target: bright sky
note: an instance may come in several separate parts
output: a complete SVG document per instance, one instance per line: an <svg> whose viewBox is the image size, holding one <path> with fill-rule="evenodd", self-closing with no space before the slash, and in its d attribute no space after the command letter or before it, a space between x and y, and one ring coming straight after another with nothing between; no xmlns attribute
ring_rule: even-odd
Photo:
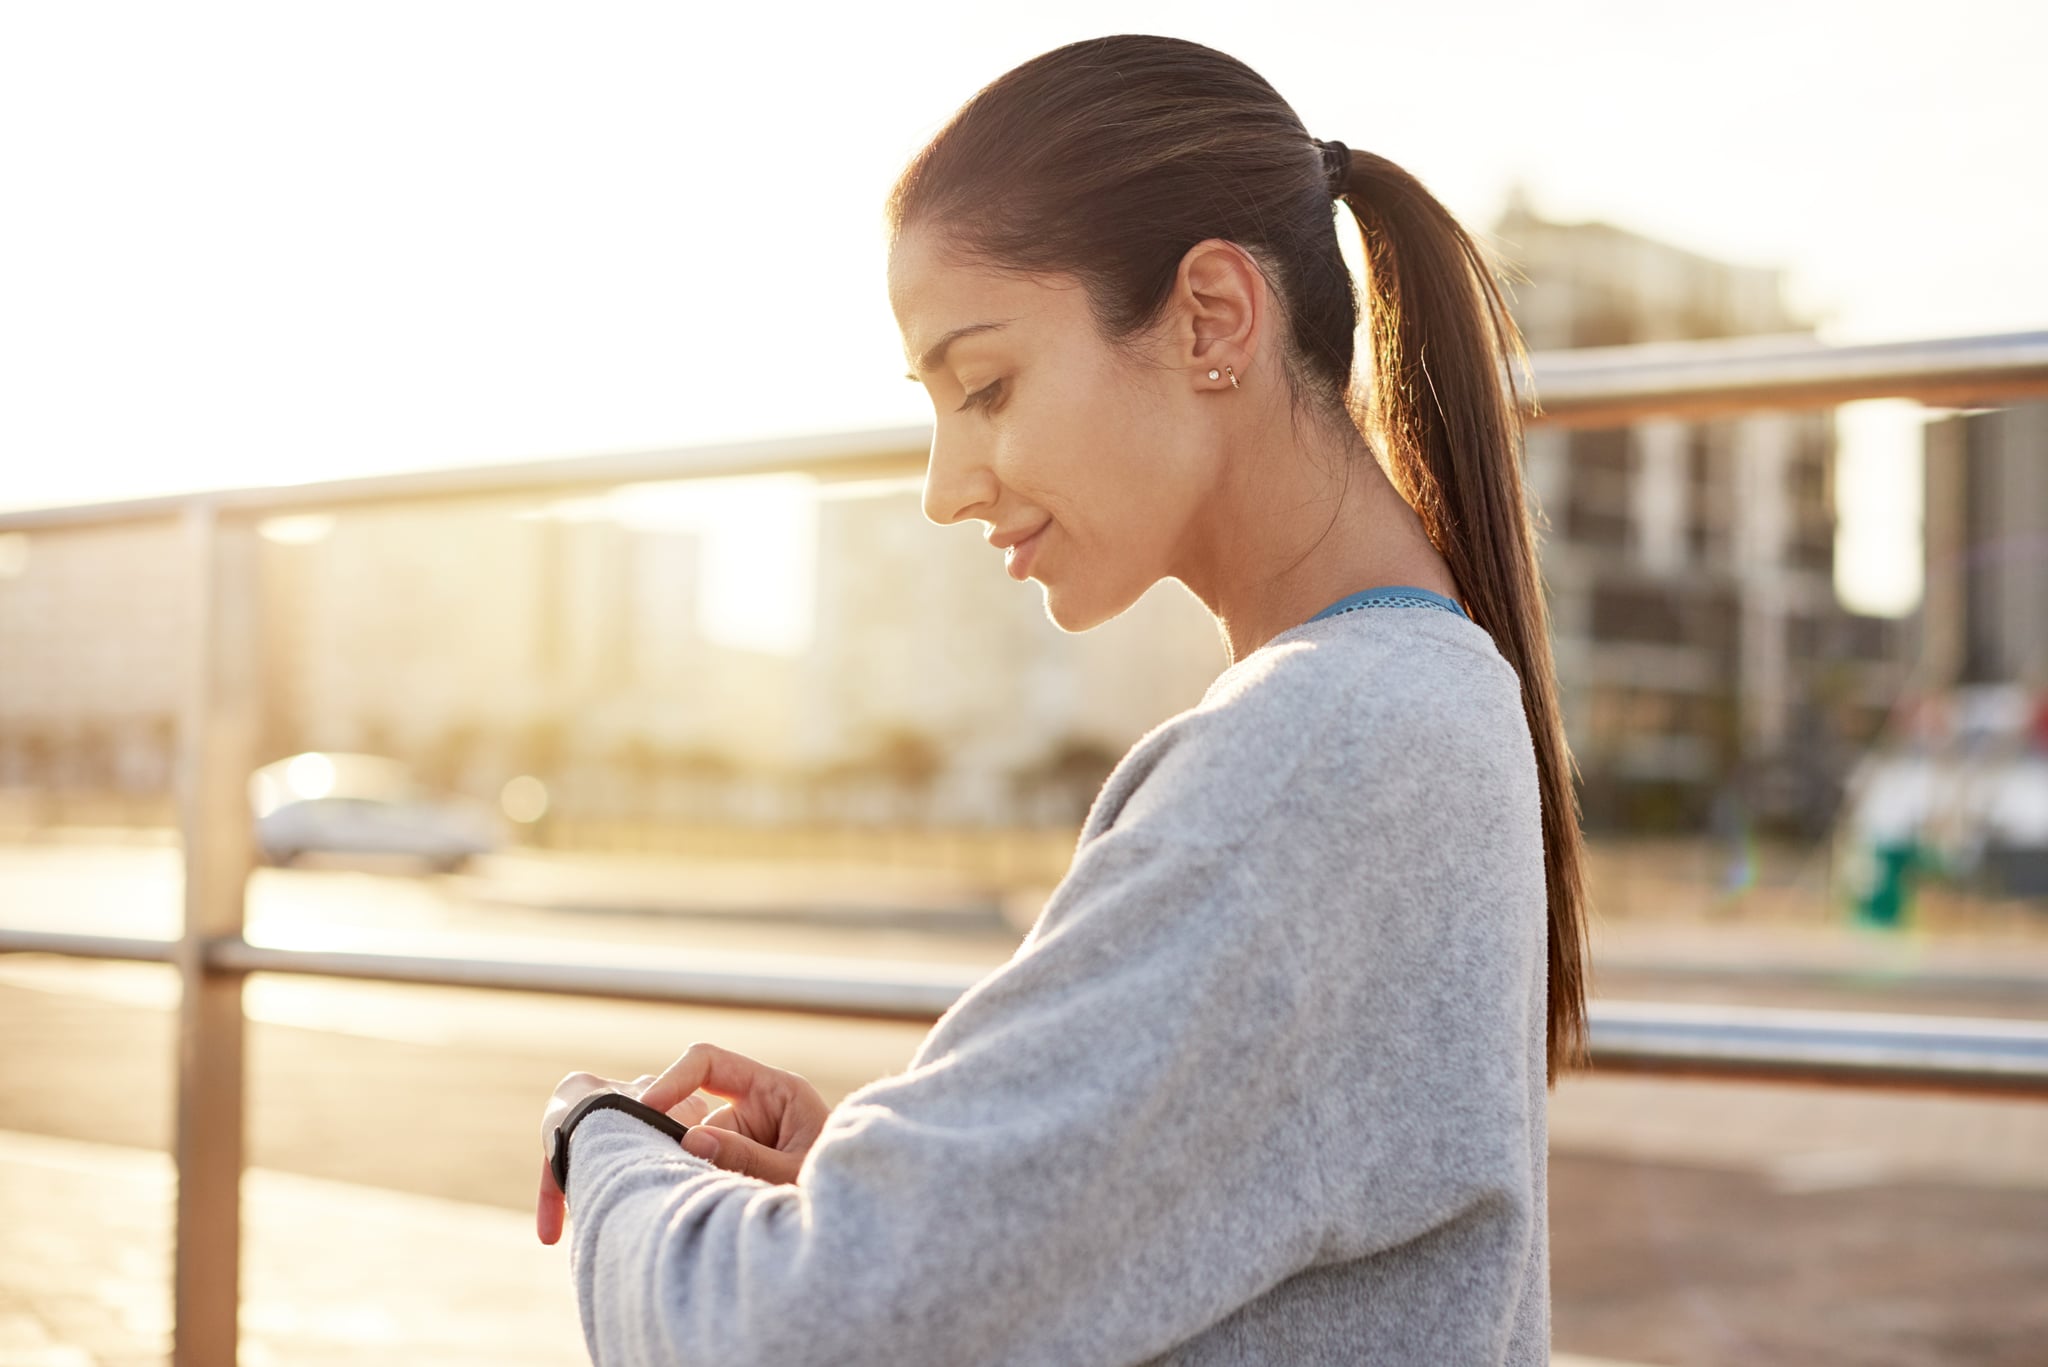
<svg viewBox="0 0 2048 1367"><path fill-rule="evenodd" d="M482 3L15 5L0 16L0 367L0 507L930 420L924 391L907 383L885 289L880 200L905 159L977 88L1019 61L1075 38L1116 31L1172 32L1235 53L1273 82L1316 134L1372 149L1409 167L1473 227L1487 227L1516 178L1551 217L1604 219L1725 259L1789 269L1794 306L1817 314L1830 341L2041 328L2048 323L2048 179L2039 175L2039 55L2048 48L2048 7L2037 3L1725 3L1139 4L709 6ZM1846 413L1844 597L1878 611L1909 607L1920 581L1894 548L1916 535L1918 442L1910 404Z"/></svg>

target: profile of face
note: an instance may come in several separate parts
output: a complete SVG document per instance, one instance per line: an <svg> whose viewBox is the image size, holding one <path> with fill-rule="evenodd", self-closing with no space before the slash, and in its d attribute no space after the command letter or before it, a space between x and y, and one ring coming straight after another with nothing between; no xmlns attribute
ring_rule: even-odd
<svg viewBox="0 0 2048 1367"><path fill-rule="evenodd" d="M1092 321L1084 288L1071 276L1022 277L963 266L947 259L930 235L912 229L899 238L889 258L888 290L913 377L924 385L934 405L934 429L922 499L925 516L939 526L975 518L1002 538L1046 528L1029 548L1023 574L1043 585L1048 616L1065 631L1085 631L1120 614L1162 577L1181 577L1206 552L1202 513L1221 484L1230 443L1227 378L1210 381L1207 372L1231 363L1242 374L1256 305L1232 297L1244 290L1243 257L1225 243L1203 244L1184 260L1173 309L1133 358L1108 346Z"/></svg>

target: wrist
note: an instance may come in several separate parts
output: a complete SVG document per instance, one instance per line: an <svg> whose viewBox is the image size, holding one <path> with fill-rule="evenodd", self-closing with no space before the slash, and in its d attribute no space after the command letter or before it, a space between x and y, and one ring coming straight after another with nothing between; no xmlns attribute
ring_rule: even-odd
<svg viewBox="0 0 2048 1367"><path fill-rule="evenodd" d="M558 1186L566 1200L573 1133L587 1116L611 1110L621 1111L671 1138L679 1143L690 1127L624 1093L606 1090L592 1093L573 1105L551 1131L548 1158Z"/></svg>

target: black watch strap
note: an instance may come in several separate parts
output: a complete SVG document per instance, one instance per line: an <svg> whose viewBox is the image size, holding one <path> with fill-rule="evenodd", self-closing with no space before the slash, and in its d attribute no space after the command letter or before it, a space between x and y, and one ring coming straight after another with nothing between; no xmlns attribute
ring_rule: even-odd
<svg viewBox="0 0 2048 1367"><path fill-rule="evenodd" d="M613 1091L593 1092L573 1105L558 1123L551 1135L549 1162L559 1188L566 1198L570 1140L571 1133L584 1117L596 1110L614 1109L625 1111L680 1142L690 1127L624 1093Z"/></svg>

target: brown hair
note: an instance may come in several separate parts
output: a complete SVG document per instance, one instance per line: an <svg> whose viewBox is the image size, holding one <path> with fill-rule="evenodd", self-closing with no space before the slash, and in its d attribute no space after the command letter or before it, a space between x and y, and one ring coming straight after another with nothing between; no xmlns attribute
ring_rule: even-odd
<svg viewBox="0 0 2048 1367"><path fill-rule="evenodd" d="M1355 149L1342 195L1363 234L1370 344L1368 397L1348 397L1361 299L1340 251L1322 152L1291 107L1243 62L1192 41L1130 33L1076 41L1026 61L977 92L911 161L888 197L884 222L892 244L913 225L931 224L946 259L1010 274L1067 274L1085 286L1091 314L1108 346L1129 351L1160 317L1187 249L1212 236L1233 241L1253 257L1280 302L1284 376L1292 412L1353 424L1385 455L1386 471L1449 566L1464 604L1518 673L1539 774L1549 912L1548 1083L1554 1088L1561 1069L1586 1066L1583 845L1551 651L1547 607L1521 474L1522 416L1512 369L1528 369L1526 350L1482 249L1419 181L1387 159Z"/></svg>

